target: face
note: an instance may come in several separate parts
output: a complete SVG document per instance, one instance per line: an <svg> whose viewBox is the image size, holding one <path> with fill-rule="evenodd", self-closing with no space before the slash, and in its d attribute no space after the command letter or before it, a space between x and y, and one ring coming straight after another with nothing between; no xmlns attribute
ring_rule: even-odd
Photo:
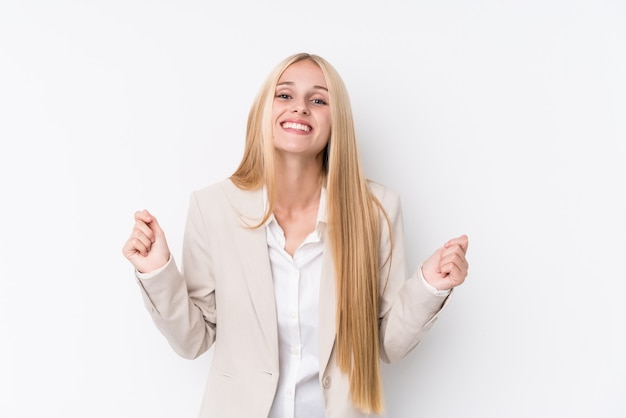
<svg viewBox="0 0 626 418"><path fill-rule="evenodd" d="M330 138L331 126L331 119L328 88L322 70L313 62L309 60L303 60L290 65L283 73L277 84L272 110L275 149L279 152L310 157L320 157Z"/></svg>

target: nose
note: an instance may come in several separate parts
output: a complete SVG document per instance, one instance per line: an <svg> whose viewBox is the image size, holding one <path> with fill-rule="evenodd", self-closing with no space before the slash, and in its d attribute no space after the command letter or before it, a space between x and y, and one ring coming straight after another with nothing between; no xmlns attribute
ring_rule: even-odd
<svg viewBox="0 0 626 418"><path fill-rule="evenodd" d="M295 100L293 103L292 113L299 113L304 115L308 115L310 113L309 110L306 100Z"/></svg>

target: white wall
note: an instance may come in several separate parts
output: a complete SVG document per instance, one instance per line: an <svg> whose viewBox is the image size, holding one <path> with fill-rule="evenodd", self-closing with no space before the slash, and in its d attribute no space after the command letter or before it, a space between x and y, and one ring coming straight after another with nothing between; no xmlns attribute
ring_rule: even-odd
<svg viewBox="0 0 626 418"><path fill-rule="evenodd" d="M411 268L452 235L469 234L471 273L433 330L408 359L384 369L388 407L393 418L626 417L625 239L626 235L626 4L622 1L378 1L261 2L141 1L2 1L0 7L0 417L196 417L211 354L191 362L177 357L150 321L121 247L130 232L134 210L148 208L160 218L175 256L179 256L188 195L193 190L230 175L240 158L248 108L267 72L283 57L298 51L317 52L338 67L351 93L366 174L402 193Z"/></svg>

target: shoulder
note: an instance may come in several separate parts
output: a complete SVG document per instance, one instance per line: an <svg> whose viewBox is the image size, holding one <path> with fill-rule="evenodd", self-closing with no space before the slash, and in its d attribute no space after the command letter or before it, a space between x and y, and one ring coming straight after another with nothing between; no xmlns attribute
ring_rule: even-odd
<svg viewBox="0 0 626 418"><path fill-rule="evenodd" d="M231 188L231 187L236 188L230 179L226 178L221 180L205 186L199 189L192 191L192 194L199 196L214 196L217 194L223 194L227 190Z"/></svg>
<svg viewBox="0 0 626 418"><path fill-rule="evenodd" d="M241 189L234 184L229 177L203 187L192 192L192 195L199 199L211 199L228 197L228 200L242 198L253 194L258 191L252 191Z"/></svg>
<svg viewBox="0 0 626 418"><path fill-rule="evenodd" d="M245 216L256 216L263 211L262 189L250 190L245 190L238 187L228 178L222 180L199 189L192 192L191 196L191 200L197 202L198 206L206 210L234 209L238 213Z"/></svg>
<svg viewBox="0 0 626 418"><path fill-rule="evenodd" d="M384 185L372 180L368 180L367 183L369 188L372 193L376 198L382 205L386 210L393 209L400 206L400 195L396 191L391 189Z"/></svg>

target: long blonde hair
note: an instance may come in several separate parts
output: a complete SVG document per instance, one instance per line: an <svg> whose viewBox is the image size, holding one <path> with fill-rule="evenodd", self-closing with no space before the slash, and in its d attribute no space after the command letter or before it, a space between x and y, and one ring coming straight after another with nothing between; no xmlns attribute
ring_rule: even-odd
<svg viewBox="0 0 626 418"><path fill-rule="evenodd" d="M317 64L324 74L329 91L332 124L331 136L325 151L322 179L327 185L327 221L336 281L337 297L336 339L338 367L349 376L351 397L355 406L365 412L380 413L384 408L384 401L379 356L378 301L379 259L379 225L382 208L371 192L363 175L358 153L352 112L346 87L338 73L327 61L316 55L301 53L290 56L282 61L270 74L257 95L249 113L244 154L239 166L230 179L241 189L251 190L266 185L269 205L264 217L258 226L262 225L273 212L275 199L275 186L274 155L271 111L277 82L287 67L300 60L309 60Z"/></svg>

